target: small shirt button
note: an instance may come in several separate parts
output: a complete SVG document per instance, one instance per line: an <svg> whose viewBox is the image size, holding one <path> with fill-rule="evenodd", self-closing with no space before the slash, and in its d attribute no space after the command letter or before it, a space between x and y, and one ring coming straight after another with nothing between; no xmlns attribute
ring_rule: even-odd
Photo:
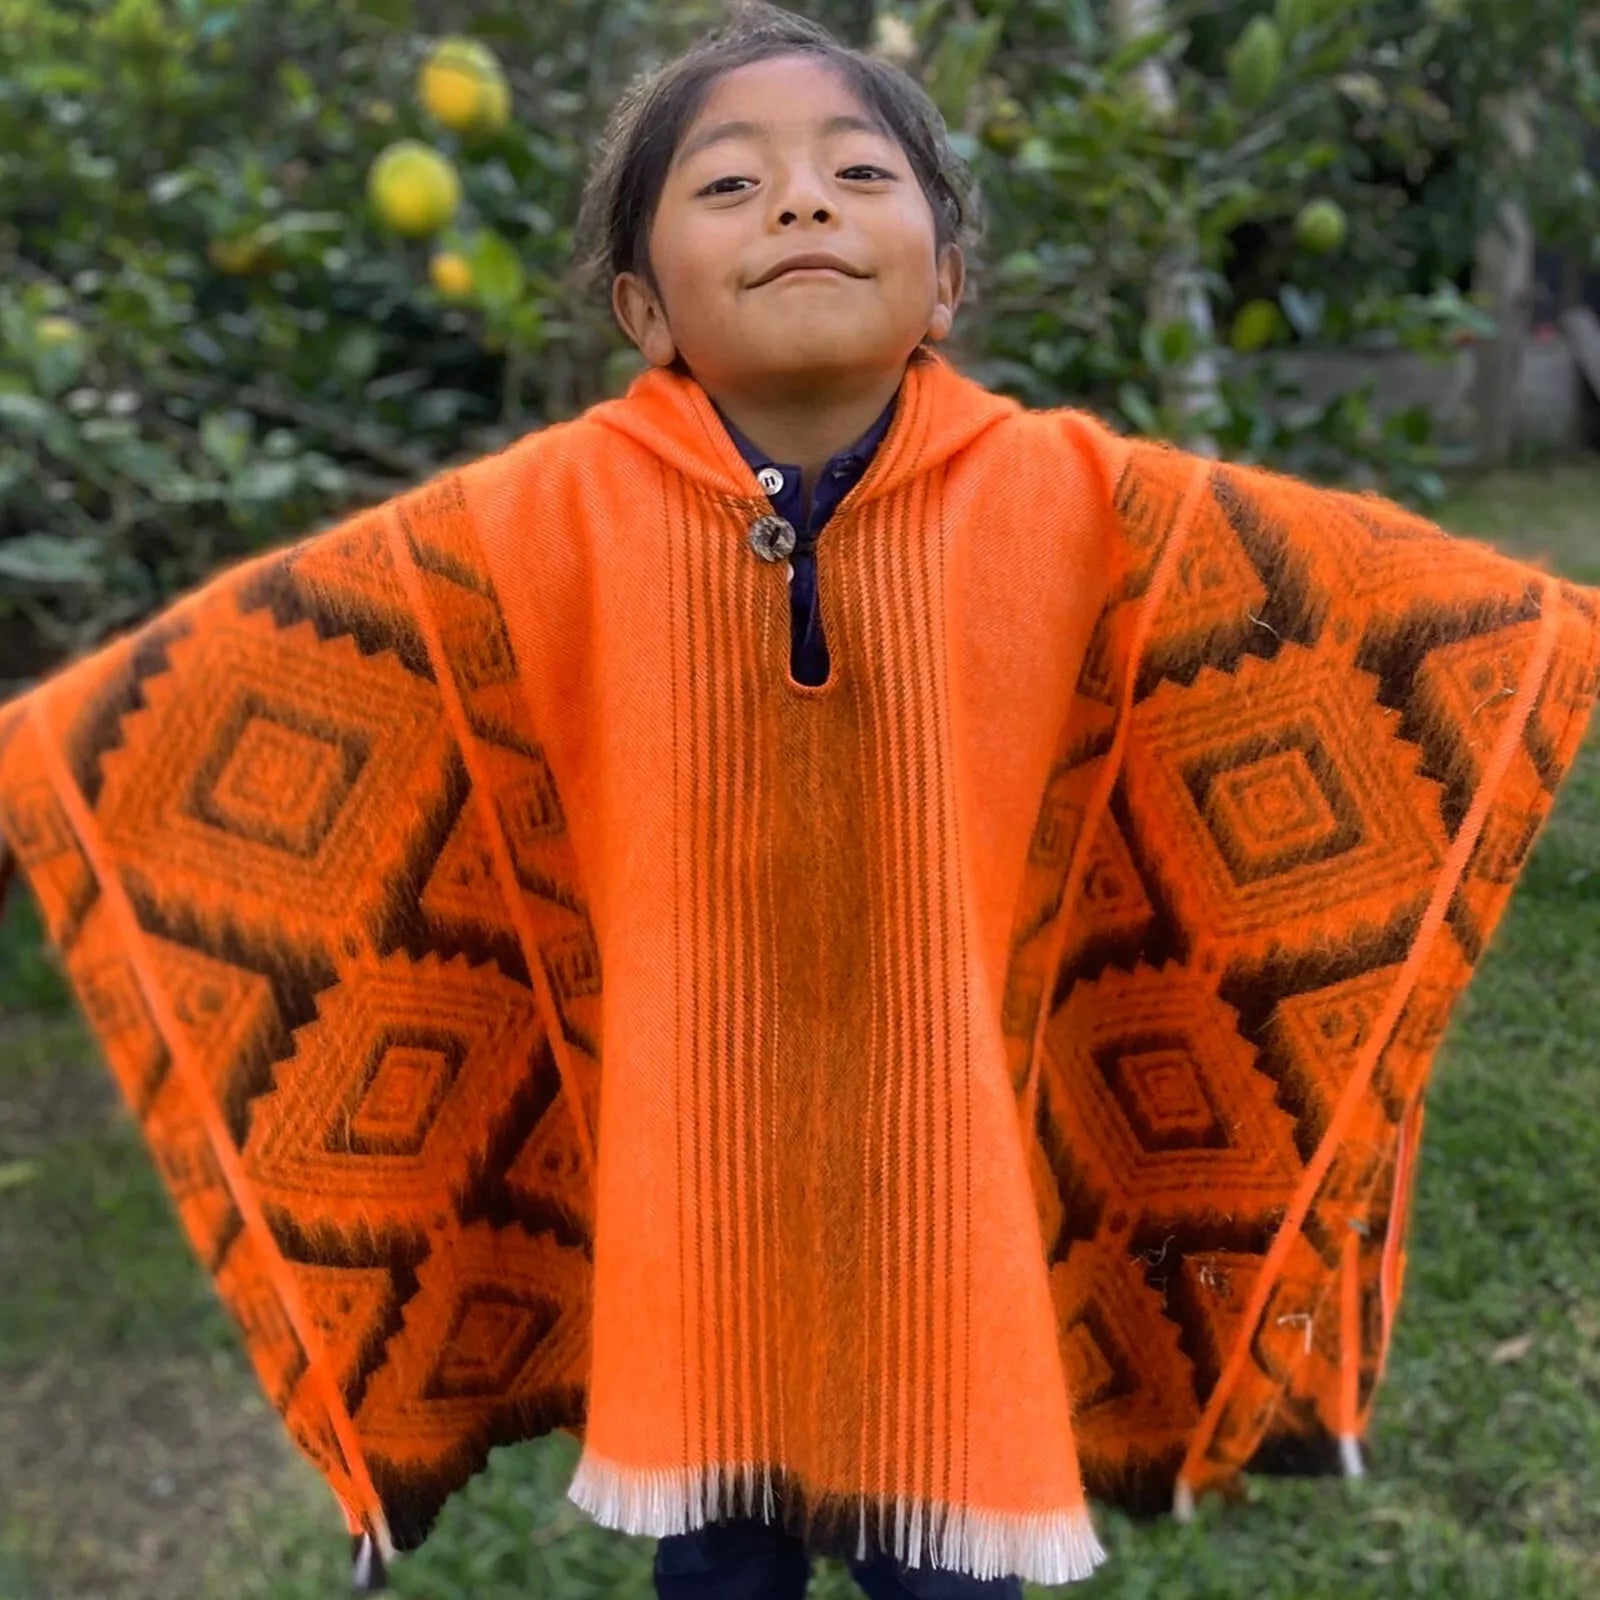
<svg viewBox="0 0 1600 1600"><path fill-rule="evenodd" d="M760 518L750 526L748 537L750 547L761 560L772 562L786 560L796 548L797 538L793 525L783 518L769 514Z"/></svg>
<svg viewBox="0 0 1600 1600"><path fill-rule="evenodd" d="M763 492L770 496L775 495L783 490L785 482L784 475L780 469L772 466L761 468L758 474L758 482Z"/></svg>

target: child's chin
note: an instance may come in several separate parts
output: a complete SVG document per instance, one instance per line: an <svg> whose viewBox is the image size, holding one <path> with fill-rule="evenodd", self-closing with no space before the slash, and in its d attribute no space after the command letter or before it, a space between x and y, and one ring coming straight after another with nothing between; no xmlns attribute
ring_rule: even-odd
<svg viewBox="0 0 1600 1600"><path fill-rule="evenodd" d="M805 327L801 322L778 331L769 342L772 369L800 371L829 367L856 370L877 358L887 366L904 354L903 346L886 337L881 326L870 329L834 328L823 330Z"/></svg>

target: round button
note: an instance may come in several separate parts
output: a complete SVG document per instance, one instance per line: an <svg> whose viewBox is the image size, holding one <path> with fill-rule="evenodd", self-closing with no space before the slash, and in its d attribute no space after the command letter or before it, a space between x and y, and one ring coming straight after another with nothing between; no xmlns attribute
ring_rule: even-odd
<svg viewBox="0 0 1600 1600"><path fill-rule="evenodd" d="M761 469L758 475L758 482L762 490L770 496L778 493L783 489L785 481L783 472L775 467L769 466Z"/></svg>
<svg viewBox="0 0 1600 1600"><path fill-rule="evenodd" d="M786 519L768 515L760 518L750 526L748 537L750 546L759 559L770 562L786 560L796 548L797 538L794 527Z"/></svg>

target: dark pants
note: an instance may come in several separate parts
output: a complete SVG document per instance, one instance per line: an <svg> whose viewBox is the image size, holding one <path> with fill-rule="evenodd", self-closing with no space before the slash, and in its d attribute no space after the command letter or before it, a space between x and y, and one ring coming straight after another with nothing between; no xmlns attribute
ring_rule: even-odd
<svg viewBox="0 0 1600 1600"><path fill-rule="evenodd" d="M802 1600L810 1573L810 1560L799 1540L780 1528L751 1519L709 1524L686 1534L660 1538L655 1557L655 1584L660 1600ZM1022 1600L1022 1588L1017 1578L984 1580L927 1566L905 1568L884 1555L867 1562L850 1562L852 1577L871 1600Z"/></svg>

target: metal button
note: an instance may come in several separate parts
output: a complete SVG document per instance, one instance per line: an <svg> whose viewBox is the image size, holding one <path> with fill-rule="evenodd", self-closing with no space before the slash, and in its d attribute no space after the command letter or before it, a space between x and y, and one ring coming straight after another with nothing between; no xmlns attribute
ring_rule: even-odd
<svg viewBox="0 0 1600 1600"><path fill-rule="evenodd" d="M786 560L796 548L797 538L793 525L785 519L774 515L768 515L760 518L750 526L748 537L749 546L760 559L771 563Z"/></svg>
<svg viewBox="0 0 1600 1600"><path fill-rule="evenodd" d="M772 466L761 468L758 474L758 482L763 492L770 496L781 492L784 487L785 481L784 475L780 469Z"/></svg>

